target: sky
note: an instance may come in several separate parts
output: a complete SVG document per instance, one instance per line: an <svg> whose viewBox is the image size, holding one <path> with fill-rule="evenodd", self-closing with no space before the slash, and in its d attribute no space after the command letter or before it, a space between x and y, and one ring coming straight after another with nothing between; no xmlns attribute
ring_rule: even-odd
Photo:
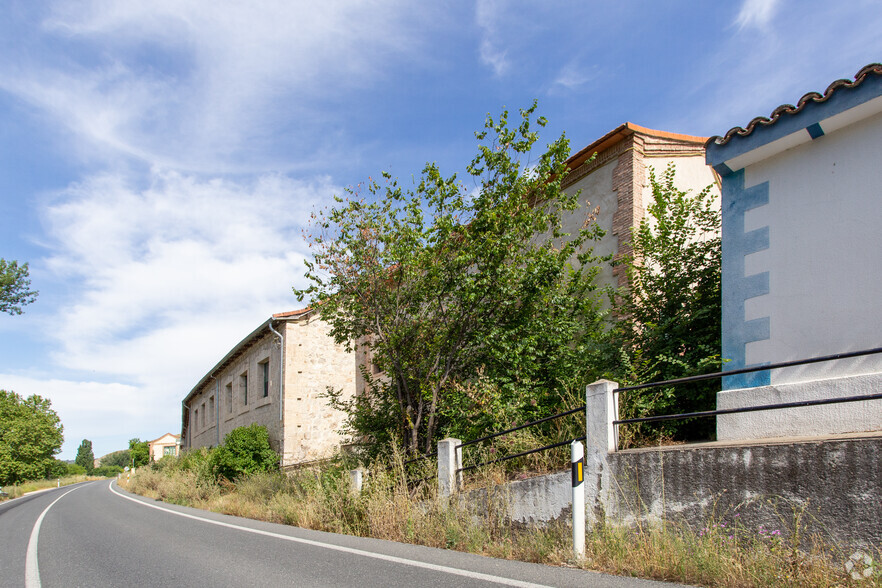
<svg viewBox="0 0 882 588"><path fill-rule="evenodd" d="M300 308L291 287L304 285L304 260L309 254L302 235L312 211L329 205L344 189L385 171L410 183L426 162L437 162L445 174L461 173L476 151L475 137L487 115L529 106L535 98L549 123L541 136L546 144L565 132L574 152L626 121L660 130L702 136L719 135L840 78L851 78L864 65L882 60L882 5L875 1L765 0L710 2L695 0L414 2L410 0L259 0L218 2L203 0L0 0L0 258L29 263L32 285L41 295L21 316L0 315L0 389L49 397L65 428L61 459L73 459L82 438L91 439L96 457L126 447L130 438L155 439L167 432L180 433L182 399L228 350L274 313Z"/></svg>

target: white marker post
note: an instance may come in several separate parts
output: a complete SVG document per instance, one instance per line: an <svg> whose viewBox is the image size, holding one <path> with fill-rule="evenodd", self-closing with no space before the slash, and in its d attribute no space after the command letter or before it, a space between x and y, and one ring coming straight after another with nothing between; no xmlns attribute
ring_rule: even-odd
<svg viewBox="0 0 882 588"><path fill-rule="evenodd" d="M572 441L571 446L572 490L572 515L573 549L576 559L582 559L585 554L585 503L584 480L584 447L580 441Z"/></svg>

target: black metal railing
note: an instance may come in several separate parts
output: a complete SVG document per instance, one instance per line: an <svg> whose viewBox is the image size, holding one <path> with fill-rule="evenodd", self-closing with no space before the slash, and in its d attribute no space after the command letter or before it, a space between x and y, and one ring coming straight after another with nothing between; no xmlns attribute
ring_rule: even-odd
<svg viewBox="0 0 882 588"><path fill-rule="evenodd" d="M582 406L560 413L539 419L482 437L461 443L454 448L461 451L463 447L474 445L500 436L508 434L533 426L577 413L585 411L586 405ZM533 449L501 457L493 460L456 469L458 473L472 470L484 466L514 459L569 444L577 440L584 440L586 436L582 436Z"/></svg>
<svg viewBox="0 0 882 588"><path fill-rule="evenodd" d="M878 399L882 399L882 393L781 403L686 413L682 413L614 420L613 425L654 422L708 417L720 415L812 406L853 402ZM777 363L687 377L617 388L613 392L621 392L680 384L684 383L715 379L742 374L753 373L830 361L852 358L882 353L882 346L859 351L841 353L811 358Z"/></svg>
<svg viewBox="0 0 882 588"><path fill-rule="evenodd" d="M805 359L737 369L616 388L613 392L618 393L716 379L743 374L753 373L871 355L882 353L882 346L870 349L841 353ZM611 422L615 425L621 425L706 417L759 411L813 406L882 399L882 393L876 393L843 397L760 405L745 407L620 419ZM586 405L582 406L471 440L460 443L455 449L460 451L464 448L498 437L586 410ZM458 473L472 470L485 466L564 446L576 441L586 441L586 436L581 436L509 455L477 464L467 466L457 469ZM437 451L403 462L409 464L437 456ZM435 476L415 480L416 483L425 481Z"/></svg>

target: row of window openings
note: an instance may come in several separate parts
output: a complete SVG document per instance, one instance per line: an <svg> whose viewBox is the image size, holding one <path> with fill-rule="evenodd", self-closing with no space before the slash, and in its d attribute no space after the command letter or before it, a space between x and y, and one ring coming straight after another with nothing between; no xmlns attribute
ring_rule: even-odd
<svg viewBox="0 0 882 588"><path fill-rule="evenodd" d="M208 411L206 411L206 403L202 403L201 408L201 422L200 419L200 408L195 409L194 419L197 424L203 427L206 425L206 412L213 414L215 410L215 400L213 395L208 400ZM259 364L262 377L262 397L266 399L269 395L269 364L267 360ZM243 406L248 406L248 372L246 371L239 376L239 388ZM232 414L233 408L233 385L231 381L225 386L227 412Z"/></svg>

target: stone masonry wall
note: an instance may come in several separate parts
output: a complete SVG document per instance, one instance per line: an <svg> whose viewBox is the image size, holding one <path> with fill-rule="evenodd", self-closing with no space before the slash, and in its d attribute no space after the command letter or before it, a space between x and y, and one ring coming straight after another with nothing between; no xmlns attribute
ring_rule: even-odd
<svg viewBox="0 0 882 588"><path fill-rule="evenodd" d="M348 439L337 432L343 427L344 414L331 408L325 395L328 387L343 391L343 398L351 398L355 392L356 359L354 353L348 353L329 336L330 325L316 318L309 318L285 324L286 350L285 439L282 465L287 465L311 461L329 456L337 447Z"/></svg>

